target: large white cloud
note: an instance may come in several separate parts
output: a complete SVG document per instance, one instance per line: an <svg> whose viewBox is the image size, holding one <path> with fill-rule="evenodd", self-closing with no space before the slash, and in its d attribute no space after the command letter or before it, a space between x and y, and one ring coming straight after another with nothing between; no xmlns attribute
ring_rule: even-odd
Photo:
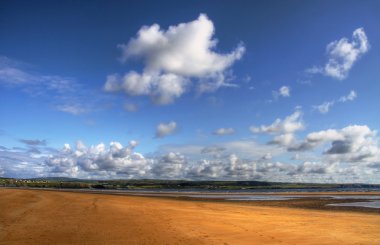
<svg viewBox="0 0 380 245"><path fill-rule="evenodd" d="M324 130L316 132L309 133L306 137L304 141L289 148L290 151L303 151L312 150L321 145L328 144L328 148L324 149L325 160L329 162L349 162L362 163L366 164L380 161L380 149L378 143L377 132L364 125L351 125L339 130L333 129Z"/></svg>
<svg viewBox="0 0 380 245"><path fill-rule="evenodd" d="M306 71L313 73L320 73L333 78L340 80L347 78L349 72L358 59L370 49L370 45L367 37L365 32L363 28L359 28L354 31L352 37L352 41L344 37L339 40L334 41L328 44L326 48L326 52L328 56L328 60L324 67L314 67Z"/></svg>
<svg viewBox="0 0 380 245"><path fill-rule="evenodd" d="M125 91L129 96L149 95L156 104L167 104L171 103L185 92L190 82L195 79L198 83L198 88L200 92L210 91L215 90L222 86L232 86L225 79L225 72L235 61L240 59L246 50L243 45L239 44L237 48L228 54L222 54L214 52L217 42L213 37L215 31L213 22L205 15L201 14L196 20L186 23L182 23L174 26L170 26L167 30L163 30L157 23L150 26L143 26L138 32L135 38L133 38L126 44L120 44L119 47L122 51L122 60L126 61L134 58L142 61L144 67L142 73L131 71L122 77L115 74L108 76L105 86L105 91Z"/></svg>

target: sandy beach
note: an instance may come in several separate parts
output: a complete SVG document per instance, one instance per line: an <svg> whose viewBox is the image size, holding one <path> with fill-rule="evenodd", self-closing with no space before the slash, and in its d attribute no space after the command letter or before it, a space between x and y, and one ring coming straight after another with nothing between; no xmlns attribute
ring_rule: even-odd
<svg viewBox="0 0 380 245"><path fill-rule="evenodd" d="M149 197L123 196L99 194L52 191L12 189L0 189L0 244L224 244L380 244L380 215L376 213L352 212L348 211L314 210L309 209L252 205L244 205L237 203L233 203L198 201L188 201Z"/></svg>

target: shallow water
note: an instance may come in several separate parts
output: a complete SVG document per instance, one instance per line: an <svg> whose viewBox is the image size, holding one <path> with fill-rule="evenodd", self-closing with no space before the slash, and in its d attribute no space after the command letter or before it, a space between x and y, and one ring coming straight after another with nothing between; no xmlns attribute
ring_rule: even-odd
<svg viewBox="0 0 380 245"><path fill-rule="evenodd" d="M280 195L233 195L229 194L231 195L188 195L185 197L202 198L211 198L227 200L236 201L258 201L263 200L261 201L280 200L288 200L305 197L303 196L294 196L288 195L284 196Z"/></svg>
<svg viewBox="0 0 380 245"><path fill-rule="evenodd" d="M298 198L302 198L304 196L278 195L241 195L227 194L223 195L219 194L215 195L203 194L196 194L176 193L135 193L137 194L132 194L130 195L141 196L149 196L170 197L186 197L193 198L214 199L226 200L237 201L258 201L263 200L261 201L280 200L289 200Z"/></svg>
<svg viewBox="0 0 380 245"><path fill-rule="evenodd" d="M197 194L191 193L176 192L156 193L148 193L129 193L130 195L143 196L150 196L173 197L180 197L212 199L216 199L234 201L272 201L291 200L303 198L317 198L340 199L349 199L356 200L354 199L367 200L380 200L380 195L325 195L327 194L319 195L272 195L264 194L246 193L242 194L218 193L206 193L202 194L198 193ZM357 201L352 203L358 203Z"/></svg>
<svg viewBox="0 0 380 245"><path fill-rule="evenodd" d="M330 206L341 206L358 207L375 208L380 209L380 201L371 201L367 202L360 202L346 203L328 204Z"/></svg>

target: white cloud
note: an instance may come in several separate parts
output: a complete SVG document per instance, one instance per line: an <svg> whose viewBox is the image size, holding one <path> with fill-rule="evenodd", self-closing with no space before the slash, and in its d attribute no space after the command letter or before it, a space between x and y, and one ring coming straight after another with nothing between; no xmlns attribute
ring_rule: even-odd
<svg viewBox="0 0 380 245"><path fill-rule="evenodd" d="M357 93L355 92L357 91L351 90L349 94L345 96L342 96L339 100L339 102L343 102L352 101L357 98Z"/></svg>
<svg viewBox="0 0 380 245"><path fill-rule="evenodd" d="M127 44L120 44L119 47L122 51L122 60L125 61L135 58L142 61L144 68L141 74L134 71L130 71L122 78L115 74L108 76L104 87L106 91L118 91L123 90L130 96L148 95L155 103L163 105L171 103L185 93L192 79L196 79L198 83L198 88L199 92L213 91L223 86L234 86L226 81L226 75L225 71L237 60L241 58L245 51L245 47L241 44L234 50L227 54L220 54L213 51L217 44L217 40L213 39L214 31L214 24L206 15L202 14L197 19L191 22L179 24L175 26L171 26L166 30L161 29L157 23L150 26L143 26L138 32L136 37L131 39Z"/></svg>
<svg viewBox="0 0 380 245"><path fill-rule="evenodd" d="M326 114L335 103L335 101L329 101L325 102L319 105L315 106L312 106L316 109L322 114Z"/></svg>
<svg viewBox="0 0 380 245"><path fill-rule="evenodd" d="M260 127L252 126L250 128L251 133L264 133L271 134L275 135L273 139L268 143L288 146L295 142L295 132L299 131L304 129L304 125L301 119L302 115L301 111L297 110L294 113L282 120L278 118L270 125L261 125Z"/></svg>
<svg viewBox="0 0 380 245"><path fill-rule="evenodd" d="M84 105L78 104L62 104L64 105L59 105L55 107L56 110L64 112L75 115L79 115L85 113L87 110L82 106Z"/></svg>
<svg viewBox="0 0 380 245"><path fill-rule="evenodd" d="M353 90L351 90L349 94L345 96L340 97L338 100L327 101L319 105L315 106L313 106L313 108L318 110L321 114L326 114L331 108L333 106L337 103L344 103L346 102L355 100L357 96L357 93Z"/></svg>
<svg viewBox="0 0 380 245"><path fill-rule="evenodd" d="M94 177L105 177L109 178L116 175L124 176L128 178L138 178L146 175L151 167L151 160L147 159L141 154L133 151L137 144L137 141L131 141L127 147L123 147L119 142L111 142L108 148L102 143L87 148L81 141L78 141L74 150L67 143L59 154L53 155L47 158L45 162L50 172L59 176L64 176L85 178L89 176Z"/></svg>
<svg viewBox="0 0 380 245"><path fill-rule="evenodd" d="M183 178L186 174L187 161L185 157L186 156L181 155L183 154L171 152L159 158L153 168L152 171L155 176L159 176L159 178L170 179L179 179Z"/></svg>
<svg viewBox="0 0 380 245"><path fill-rule="evenodd" d="M211 50L216 47L217 41L213 37L215 31L213 23L206 15L201 14L198 19L188 23L182 23L178 25L169 27L166 31L161 29L159 25L145 26L140 29L136 38L131 39L128 44L119 45L123 52L122 60L126 60L132 57L137 57L144 60L148 70L163 71L183 76L198 77L204 77L214 73L222 72L228 67L232 65L237 59L240 59L244 51L244 47L240 46L235 50L229 54L219 54Z"/></svg>
<svg viewBox="0 0 380 245"><path fill-rule="evenodd" d="M290 88L287 86L282 86L279 90L279 94L284 97L289 97L290 95Z"/></svg>
<svg viewBox="0 0 380 245"><path fill-rule="evenodd" d="M168 123L159 123L161 124L157 125L155 138L162 138L169 135L173 134L177 128L177 126L176 122L172 121Z"/></svg>
<svg viewBox="0 0 380 245"><path fill-rule="evenodd" d="M376 131L372 131L368 126L364 125L351 125L340 130L340 133L343 139L338 138L332 141L330 146L325 152L325 154L329 155L330 160L338 161L359 162L374 162L380 160L380 149L378 143L377 135Z"/></svg>
<svg viewBox="0 0 380 245"><path fill-rule="evenodd" d="M344 38L332 42L327 45L326 50L328 56L328 60L326 64L323 68L314 66L306 71L312 73L320 73L333 78L340 80L347 78L349 72L358 59L364 54L367 53L370 47L369 41L363 28L357 28L353 33L351 41L346 38Z"/></svg>
<svg viewBox="0 0 380 245"><path fill-rule="evenodd" d="M73 147L66 143L60 151L51 151L48 157L37 157L30 153L21 149L11 150L5 147L0 147L1 174L8 176L28 177L57 176L104 179L113 178L131 178L182 179L249 180L288 181L311 182L378 182L379 172L380 153L375 132L364 126L353 125L339 130L332 129L311 133L304 140L313 145L310 149L323 145L327 146L320 158L307 160L298 158L303 163L291 163L275 160L279 157L286 160L286 153L283 148L271 145L263 145L251 140L241 140L206 146L184 145L177 147L178 152L172 151L152 154L148 157L135 151L137 141L130 141L127 147L118 142L111 142L108 147L102 143L88 147L83 142L79 141ZM41 150L46 146L39 146Z"/></svg>
<svg viewBox="0 0 380 245"><path fill-rule="evenodd" d="M290 87L288 86L283 86L279 88L278 91L273 91L272 93L275 100L276 98L276 100L280 97L290 97Z"/></svg>
<svg viewBox="0 0 380 245"><path fill-rule="evenodd" d="M292 133L298 130L299 130L303 129L303 125L299 120L301 116L301 112L299 111L294 112L294 113L287 117L283 120L279 118L278 118L270 125L262 125L258 127L254 126L250 126L250 131L253 133L268 133L272 134L279 133Z"/></svg>
<svg viewBox="0 0 380 245"><path fill-rule="evenodd" d="M216 130L212 133L215 135L221 136L226 135L230 135L235 133L235 129L231 128L220 128Z"/></svg>
<svg viewBox="0 0 380 245"><path fill-rule="evenodd" d="M372 130L367 125L351 125L339 130L333 129L324 130L316 132L309 133L303 142L288 149L291 151L307 151L312 150L321 145L328 144L328 147L324 151L325 160L329 162L337 162L342 163L346 162L369 163L380 161L380 149L378 143L377 132Z"/></svg>

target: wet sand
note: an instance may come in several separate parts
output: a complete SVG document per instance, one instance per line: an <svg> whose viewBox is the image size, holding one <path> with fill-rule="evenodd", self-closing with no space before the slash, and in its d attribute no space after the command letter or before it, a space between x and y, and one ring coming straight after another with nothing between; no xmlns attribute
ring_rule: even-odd
<svg viewBox="0 0 380 245"><path fill-rule="evenodd" d="M345 211L319 210L297 208L264 206L257 203L246 205L242 203L197 201L189 201L150 197L145 197L35 190L7 189L0 189L0 244L380 244L380 214L372 213Z"/></svg>

